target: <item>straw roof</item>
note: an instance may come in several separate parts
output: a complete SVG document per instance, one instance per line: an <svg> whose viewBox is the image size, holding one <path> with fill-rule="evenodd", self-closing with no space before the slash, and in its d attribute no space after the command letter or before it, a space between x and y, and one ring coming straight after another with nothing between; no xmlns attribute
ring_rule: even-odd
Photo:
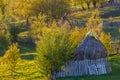
<svg viewBox="0 0 120 80"><path fill-rule="evenodd" d="M77 60L82 60L86 59L91 60L95 60L101 58L105 58L109 55L107 55L107 50L106 49L99 39L98 39L97 35L94 34L96 33L90 32L86 35L85 39L80 43L80 44L77 48L74 58L75 62Z"/></svg>

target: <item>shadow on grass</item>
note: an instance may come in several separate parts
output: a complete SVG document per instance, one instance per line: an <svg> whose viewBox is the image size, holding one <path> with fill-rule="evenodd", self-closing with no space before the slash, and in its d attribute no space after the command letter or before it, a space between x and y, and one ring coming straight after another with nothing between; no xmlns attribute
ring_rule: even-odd
<svg viewBox="0 0 120 80"><path fill-rule="evenodd" d="M115 17L120 16L120 8L117 8L111 11L109 11L107 12L102 14L101 17L104 18Z"/></svg>
<svg viewBox="0 0 120 80"><path fill-rule="evenodd" d="M24 53L35 52L36 50L36 45L33 43L28 43L18 42L20 50L21 55L22 54ZM1 48L0 46L0 56L3 56L8 48L4 47L4 46L3 44Z"/></svg>
<svg viewBox="0 0 120 80"><path fill-rule="evenodd" d="M36 50L36 45L33 43L27 43L19 42L20 53L33 52L37 51Z"/></svg>
<svg viewBox="0 0 120 80"><path fill-rule="evenodd" d="M110 33L111 37L119 37L120 35L120 31L119 33L118 28L114 28L110 29L111 28L105 28L107 29L103 29L106 33Z"/></svg>
<svg viewBox="0 0 120 80"><path fill-rule="evenodd" d="M31 54L27 55L21 55L21 59L30 60L34 60L34 59L36 55L34 54Z"/></svg>

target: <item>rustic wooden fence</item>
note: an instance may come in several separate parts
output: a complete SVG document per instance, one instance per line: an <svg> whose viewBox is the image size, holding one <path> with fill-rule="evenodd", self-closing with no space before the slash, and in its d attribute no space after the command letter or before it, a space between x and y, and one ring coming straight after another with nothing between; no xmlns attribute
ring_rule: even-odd
<svg viewBox="0 0 120 80"><path fill-rule="evenodd" d="M100 58L102 59L92 60L87 60L87 59L80 61L72 61L66 64L64 69L62 69L55 73L55 77L62 77L71 76L75 76L90 75L96 75L105 74L111 72L111 68L108 58ZM99 67L99 71L98 69ZM101 67L101 71L100 69ZM102 66L99 66L100 65Z"/></svg>

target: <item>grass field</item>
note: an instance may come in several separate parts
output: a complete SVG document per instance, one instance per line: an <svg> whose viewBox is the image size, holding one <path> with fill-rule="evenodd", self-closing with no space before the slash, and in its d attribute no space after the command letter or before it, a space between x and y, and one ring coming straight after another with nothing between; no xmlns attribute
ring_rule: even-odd
<svg viewBox="0 0 120 80"><path fill-rule="evenodd" d="M120 37L120 33L118 28L107 28L103 30L107 33L110 33L111 37L115 38L116 36L116 38L119 37Z"/></svg>
<svg viewBox="0 0 120 80"><path fill-rule="evenodd" d="M19 43L20 52L21 54L20 53L21 58L18 63L16 67L16 72L14 72L14 76L11 76L10 70L8 70L8 67L6 65L2 64L3 59L2 58L3 54L0 54L0 80L41 80L41 77L39 72L39 68L38 68L36 63L35 58L37 54L36 53L36 45L32 43ZM117 55L109 57L112 68L112 72L109 74L97 76L84 76L74 77L70 76L72 77L59 78L56 80L120 80L120 55ZM109 17L112 17L112 21L120 21L120 8L103 8L105 9L100 9L101 13L102 14L100 14L104 21L105 20L109 20ZM70 15L69 14L69 19L73 20L77 20L76 19L85 21L86 20L89 18L92 11L92 10L88 11L74 13ZM117 28L111 29L112 28L108 28L103 30L106 31L104 32L110 33L112 37L116 37L120 36L120 31L119 33ZM24 35L28 33L22 33L24 34L20 34L19 36L23 36L23 37L27 35ZM1 52L1 48L0 50ZM114 13L116 14L113 14Z"/></svg>
<svg viewBox="0 0 120 80"><path fill-rule="evenodd" d="M120 8L118 7L104 7L106 8L101 8L99 9L100 13L100 17L105 21L110 21L108 20L120 22ZM82 21L86 21L90 18L92 13L94 10L92 9L90 10L82 11L71 13L73 14L68 15L68 19L70 20L74 20L72 21L77 20ZM114 13L114 14L113 15L113 13Z"/></svg>
<svg viewBox="0 0 120 80"><path fill-rule="evenodd" d="M7 66L2 64L3 63L1 63L3 59L2 60L2 55L0 58L0 64L1 62L0 67L0 80L39 80L40 78L39 71L36 64L35 65L35 60L34 59L36 55L35 50L35 44L25 43L19 43L20 52L21 54L20 53L21 58L17 64L16 69L16 73L15 71L14 76L11 76L10 70L8 70Z"/></svg>
<svg viewBox="0 0 120 80"><path fill-rule="evenodd" d="M11 76L11 74L6 65L4 65L0 64L0 80L40 80L41 76L40 77L39 69L36 64L34 58L36 54L37 53L24 53L26 54L21 54L22 57L27 57L25 58L21 58L21 60L19 60L19 61L16 68L16 73L15 71L14 76ZM120 56L118 55L110 57L110 61L112 66L112 73L104 75L96 76L90 76L74 77L70 77L56 79L59 80L119 80L120 78L120 71L119 73L120 69ZM30 59L30 55L34 56L34 57Z"/></svg>
<svg viewBox="0 0 120 80"><path fill-rule="evenodd" d="M76 77L72 77L60 78L57 80L120 80L120 71L119 73L120 69L120 56L112 56L114 57L110 57L110 61L112 66L112 72L109 74L97 76L88 76Z"/></svg>

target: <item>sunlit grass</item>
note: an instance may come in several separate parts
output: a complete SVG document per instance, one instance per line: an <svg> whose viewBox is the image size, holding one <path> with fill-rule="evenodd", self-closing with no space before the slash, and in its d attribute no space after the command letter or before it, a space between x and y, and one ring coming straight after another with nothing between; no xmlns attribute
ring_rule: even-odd
<svg viewBox="0 0 120 80"><path fill-rule="evenodd" d="M103 19L104 20L108 21L110 17L111 19L112 17L112 21L120 21L120 8L118 7L104 7L106 8L101 8L99 9L100 13L100 15ZM71 21L72 18L72 20L76 20L77 19L82 21L83 20L88 20L90 18L91 14L94 10L95 9L90 9L92 10L88 10L76 12L69 15L68 17ZM113 15L113 13L114 13L114 14Z"/></svg>
<svg viewBox="0 0 120 80"><path fill-rule="evenodd" d="M10 70L8 70L6 65L1 64L0 67L0 80L39 80L40 78L39 70L38 69L36 64L34 60L19 60L19 61L16 67L16 72L14 72L14 76L11 76Z"/></svg>
<svg viewBox="0 0 120 80"><path fill-rule="evenodd" d="M0 64L0 80L40 80L41 76L40 75L39 70L34 59L30 60L25 59L21 59L21 61L20 59L16 67L16 72L14 72L14 76L12 76L11 77L10 72L7 68L8 67L2 64ZM57 80L119 80L120 78L120 71L119 73L120 69L120 57L119 55L115 55L117 56L110 57L110 61L112 66L112 73L104 75L96 76L88 76L72 77L60 78ZM30 53L34 55L36 53ZM26 55L29 55L27 52Z"/></svg>

